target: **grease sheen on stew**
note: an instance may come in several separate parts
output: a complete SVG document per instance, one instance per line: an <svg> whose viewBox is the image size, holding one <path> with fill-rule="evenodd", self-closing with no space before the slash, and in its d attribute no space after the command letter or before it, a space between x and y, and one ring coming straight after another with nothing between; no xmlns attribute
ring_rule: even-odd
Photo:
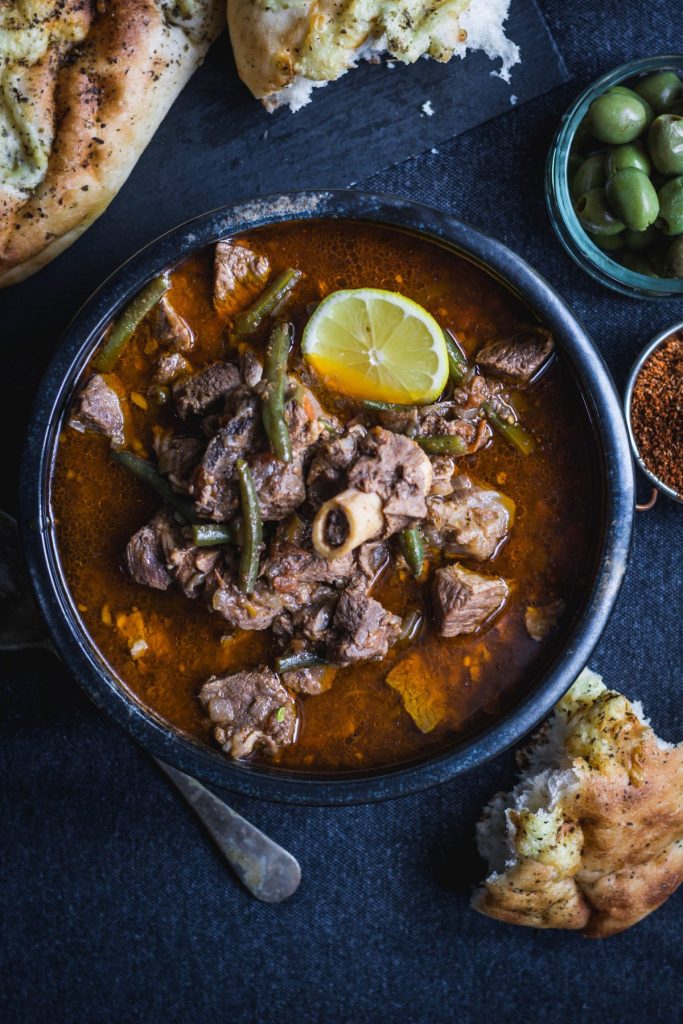
<svg viewBox="0 0 683 1024"><path fill-rule="evenodd" d="M557 651L586 588L597 538L591 534L592 486L588 428L578 389L559 355L537 382L511 393L525 427L538 441L537 449L525 458L496 434L485 448L458 460L458 470L503 492L516 503L516 519L510 535L493 559L482 564L459 558L464 567L506 579L511 592L505 609L479 634L446 639L436 634L431 615L430 582L413 580L398 555L397 537L391 538L391 561L370 593L399 617L415 606L424 609L425 625L416 641L391 648L384 660L358 663L337 670L332 687L319 695L296 697L300 725L296 742L272 755L255 752L254 759L304 771L363 769L406 761L440 748L496 716L532 684ZM65 427L60 435L52 491L58 549L66 579L86 632L121 683L157 716L183 732L212 744L210 722L196 695L206 678L261 664L273 666L276 653L270 632L229 631L221 618L173 587L160 592L129 581L122 569L122 554L131 536L160 508L159 498L112 461L107 438ZM269 258L273 272L296 266L305 274L285 315L296 324L296 339L289 370L300 374L324 407L345 423L358 414L359 406L326 391L301 366L298 345L311 304L339 288L375 287L402 292L424 306L458 341L471 358L483 343L503 337L532 320L528 310L499 283L465 259L427 241L391 228L340 222L306 222L258 229L237 240ZM191 257L172 273L169 301L195 332L195 347L188 356L194 371L232 354L226 346L226 322L213 310L211 249ZM141 324L116 366L117 389L125 405L127 446L153 458L152 428L175 422L170 406L160 409L146 398L157 352L148 323ZM407 711L398 692L385 682L388 671L407 658L412 659L414 688L436 722L430 732L421 732ZM558 627L540 640L531 637L525 619L527 610L558 603L564 606ZM131 637L142 621L147 650L138 658L131 657ZM430 570L455 561L429 548ZM262 337L253 349L262 354Z"/></svg>

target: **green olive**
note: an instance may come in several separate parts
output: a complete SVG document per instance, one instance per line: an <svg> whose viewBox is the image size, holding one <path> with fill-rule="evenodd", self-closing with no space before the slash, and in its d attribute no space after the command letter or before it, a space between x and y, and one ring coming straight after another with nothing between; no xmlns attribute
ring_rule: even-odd
<svg viewBox="0 0 683 1024"><path fill-rule="evenodd" d="M638 101L644 108L646 116L646 129L651 124L655 117L655 113L652 107L644 98L640 96L633 90L624 86L614 86L609 89L607 93L617 93L631 98Z"/></svg>
<svg viewBox="0 0 683 1024"><path fill-rule="evenodd" d="M665 276L679 279L683 279L683 236L679 236L670 245L667 249L665 255L663 265Z"/></svg>
<svg viewBox="0 0 683 1024"><path fill-rule="evenodd" d="M574 177L572 187L572 194L576 198L594 188L603 188L607 179L604 162L603 154L596 154L584 160Z"/></svg>
<svg viewBox="0 0 683 1024"><path fill-rule="evenodd" d="M666 236L672 236L683 234L683 175L672 179L660 189L658 194L659 204L659 215L657 224Z"/></svg>
<svg viewBox="0 0 683 1024"><path fill-rule="evenodd" d="M643 131L647 124L647 115L643 103L639 97L626 95L622 92L609 91L595 99L590 105L587 117L590 129L593 135L602 142L618 145L635 140Z"/></svg>
<svg viewBox="0 0 683 1024"><path fill-rule="evenodd" d="M648 149L653 162L658 171L664 174L672 175L683 174L683 116L674 114L664 114L657 117L650 127L647 138Z"/></svg>
<svg viewBox="0 0 683 1024"><path fill-rule="evenodd" d="M585 230L598 236L614 235L623 231L625 227L624 223L617 218L607 203L605 190L600 188L594 188L583 194L575 201L574 208L576 214Z"/></svg>
<svg viewBox="0 0 683 1024"><path fill-rule="evenodd" d="M634 167L649 175L651 170L651 163L642 142L637 141L611 148L606 157L605 164L608 177L627 167Z"/></svg>
<svg viewBox="0 0 683 1024"><path fill-rule="evenodd" d="M636 273L655 278L659 276L650 263L639 254L631 252L626 250L615 257L621 265Z"/></svg>
<svg viewBox="0 0 683 1024"><path fill-rule="evenodd" d="M677 101L683 93L683 83L673 71L663 71L649 75L638 82L635 86L635 92L649 103L657 115L668 110L673 102Z"/></svg>
<svg viewBox="0 0 683 1024"><path fill-rule="evenodd" d="M633 251L641 251L653 245L660 237L659 233L655 225L651 225L643 231L636 231L628 230L624 231L622 235L617 237L622 238L624 243L627 248Z"/></svg>
<svg viewBox="0 0 683 1024"><path fill-rule="evenodd" d="M657 194L649 178L644 172L633 167L628 167L617 172L608 179L605 189L607 199L614 212L624 223L628 229L635 231L643 231L655 221L659 212L659 203Z"/></svg>
<svg viewBox="0 0 683 1024"><path fill-rule="evenodd" d="M585 232L592 242L601 250L608 253L614 252L622 249L624 244L623 239L624 232L614 235L597 235L589 231Z"/></svg>

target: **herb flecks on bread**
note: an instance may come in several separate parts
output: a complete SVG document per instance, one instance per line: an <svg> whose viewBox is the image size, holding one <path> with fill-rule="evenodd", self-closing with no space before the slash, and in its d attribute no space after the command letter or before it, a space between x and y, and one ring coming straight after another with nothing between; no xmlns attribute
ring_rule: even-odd
<svg viewBox="0 0 683 1024"><path fill-rule="evenodd" d="M479 849L492 872L472 900L475 910L509 923L545 928L581 929L591 937L605 937L630 927L664 902L683 880L683 744L675 746L657 738L638 704L605 687L598 675L586 669L557 707L551 719L521 755L522 779L510 794L498 794L485 810L477 831Z"/></svg>
<svg viewBox="0 0 683 1024"><path fill-rule="evenodd" d="M228 0L228 21L238 72L253 94L271 111L284 104L296 111L310 100L312 90L338 78L362 59L372 59L384 52L400 62L412 63L424 55L445 63L455 56L464 56L468 49L481 49L493 60L501 60L499 74L507 80L511 67L519 61L519 50L506 36L503 28L511 0L402 0L392 3L380 0Z"/></svg>
<svg viewBox="0 0 683 1024"><path fill-rule="evenodd" d="M225 22L224 0L0 0L0 287L20 281L43 266L79 237L114 198L172 103L198 65Z"/></svg>

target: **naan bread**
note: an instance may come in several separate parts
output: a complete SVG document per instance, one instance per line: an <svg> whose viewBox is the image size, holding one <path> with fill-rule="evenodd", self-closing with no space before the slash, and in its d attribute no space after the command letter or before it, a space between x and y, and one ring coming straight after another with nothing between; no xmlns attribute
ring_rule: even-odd
<svg viewBox="0 0 683 1024"><path fill-rule="evenodd" d="M663 903L683 881L683 743L675 746L658 739L642 714L642 709L619 693L607 689L596 674L586 669L557 707L553 719L525 751L526 773L511 794L499 794L488 806L478 827L478 845L492 872L472 901L476 910L509 923L545 928L581 929L590 937L606 937L632 926Z"/></svg>
<svg viewBox="0 0 683 1024"><path fill-rule="evenodd" d="M198 65L225 22L224 0L0 0L0 286L11 285L35 272L71 244L99 216L119 190L172 103Z"/></svg>
<svg viewBox="0 0 683 1024"><path fill-rule="evenodd" d="M383 52L402 62L412 63L424 54L444 63L454 55L463 56L468 49L482 49L493 59L502 59L501 75L507 79L510 68L520 60L518 48L505 37L503 28L511 0L402 0L390 3L385 0L228 0L228 22L239 75L251 91L270 111L285 104L295 111L308 102L313 88L334 80L356 64L359 59Z"/></svg>

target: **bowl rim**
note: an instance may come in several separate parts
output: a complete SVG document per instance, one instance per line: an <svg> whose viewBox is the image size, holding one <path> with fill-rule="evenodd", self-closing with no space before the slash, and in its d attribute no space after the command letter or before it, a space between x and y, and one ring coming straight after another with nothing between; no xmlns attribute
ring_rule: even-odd
<svg viewBox="0 0 683 1024"><path fill-rule="evenodd" d="M638 58L622 64L604 73L583 89L562 116L549 150L545 170L545 193L547 210L555 232L565 250L578 265L595 280L621 294L632 298L649 299L665 298L676 299L683 297L683 281L666 278L651 278L623 267L595 245L585 232L575 214L567 179L567 161L575 133L593 99L611 87L630 77L660 70L674 70L683 74L683 56L679 54L664 54L659 56Z"/></svg>
<svg viewBox="0 0 683 1024"><path fill-rule="evenodd" d="M402 796L451 779L505 751L539 723L584 668L608 620L623 580L630 545L634 507L633 463L619 397L600 353L559 295L541 275L505 245L455 217L402 198L350 190L324 190L278 194L224 206L195 217L149 243L110 275L78 312L64 334L38 388L29 423L22 463L19 503L21 538L37 602L58 652L95 703L152 754L203 781L253 797L298 804L352 804ZM535 686L501 717L462 743L415 762L360 772L309 775L232 761L207 745L180 734L135 700L108 672L76 616L54 548L50 512L50 485L57 430L87 356L112 316L152 277L214 241L268 224L317 219L369 222L418 234L468 258L508 288L553 330L576 377L600 444L604 494L602 543L589 592L561 651L544 669Z"/></svg>
<svg viewBox="0 0 683 1024"><path fill-rule="evenodd" d="M683 503L683 494L680 494L660 479L648 466L642 457L633 429L631 415L632 400L635 384L645 364L656 350L675 333L683 333L683 320L657 333L645 346L636 359L629 373L624 390L624 416L629 439L634 459L642 472L658 490L676 502Z"/></svg>

